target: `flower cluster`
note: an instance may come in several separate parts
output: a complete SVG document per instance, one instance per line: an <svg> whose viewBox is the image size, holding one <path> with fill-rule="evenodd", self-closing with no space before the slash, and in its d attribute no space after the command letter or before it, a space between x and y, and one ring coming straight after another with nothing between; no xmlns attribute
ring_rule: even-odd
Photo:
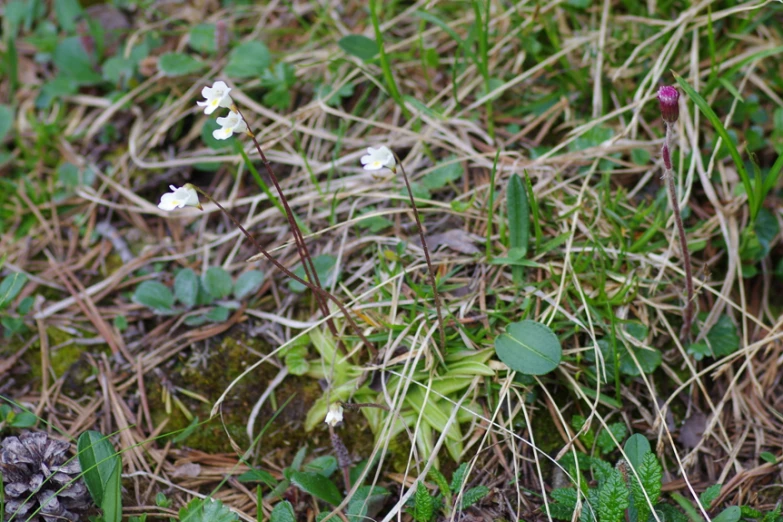
<svg viewBox="0 0 783 522"><path fill-rule="evenodd" d="M220 140L224 140L229 138L235 133L240 133L247 132L248 128L246 123L236 108L230 94L231 89L222 81L217 81L210 87L204 87L201 94L205 99L205 101L198 101L197 105L204 108L205 114L210 115L220 107L231 109L229 115L225 117L218 117L216 121L221 127L213 132L213 138Z"/></svg>

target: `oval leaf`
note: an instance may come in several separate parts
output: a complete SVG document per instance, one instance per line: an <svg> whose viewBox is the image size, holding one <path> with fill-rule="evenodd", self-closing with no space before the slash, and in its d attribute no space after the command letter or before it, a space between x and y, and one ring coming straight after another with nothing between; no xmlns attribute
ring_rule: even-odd
<svg viewBox="0 0 783 522"><path fill-rule="evenodd" d="M260 77L264 71L268 68L271 62L271 55L268 48L261 42L257 41L244 42L230 51L228 62L224 70L225 75L236 78Z"/></svg>
<svg viewBox="0 0 783 522"><path fill-rule="evenodd" d="M100 506L116 504L119 502L120 459L113 446L100 432L90 430L85 432L79 437L77 445L78 459L82 470L85 483L94 501ZM120 520L114 518L110 520Z"/></svg>
<svg viewBox="0 0 783 522"><path fill-rule="evenodd" d="M152 308L153 310L167 312L172 309L174 301L174 297L170 289L158 281L143 281L137 288L133 297L134 302Z"/></svg>
<svg viewBox="0 0 783 522"><path fill-rule="evenodd" d="M264 279L264 275L263 272L256 270L251 270L244 273L239 276L234 286L234 295L236 299L241 300L255 292L259 289Z"/></svg>
<svg viewBox="0 0 783 522"><path fill-rule="evenodd" d="M376 41L365 36L356 34L352 34L341 38L338 44L342 50L349 54L357 57L366 62L374 58L379 52L379 48Z"/></svg>
<svg viewBox="0 0 783 522"><path fill-rule="evenodd" d="M283 501L278 503L272 511L270 517L270 522L295 522L296 520L295 514L292 505L287 501Z"/></svg>
<svg viewBox="0 0 783 522"><path fill-rule="evenodd" d="M327 502L333 505L338 505L342 501L342 497L339 491L333 482L324 476L314 472L293 472L291 479L292 483L305 492L317 498Z"/></svg>
<svg viewBox="0 0 783 522"><path fill-rule="evenodd" d="M204 275L204 285L206 289L214 298L221 299L227 297L231 292L233 288L233 283L230 275L221 267L210 267Z"/></svg>
<svg viewBox="0 0 783 522"><path fill-rule="evenodd" d="M174 290L176 298L184 305L189 308L195 306L198 294L199 286L198 278L192 269L187 268L180 271L177 275L174 282Z"/></svg>
<svg viewBox="0 0 783 522"><path fill-rule="evenodd" d="M562 358L562 349L558 338L546 325L530 320L524 320L509 325L506 333L496 338L495 343L495 349L500 360L513 370L527 375L543 375L556 368Z"/></svg>
<svg viewBox="0 0 783 522"><path fill-rule="evenodd" d="M158 63L158 67L166 76L173 77L181 76L194 73L200 70L204 67L203 63L188 55L181 53L166 53L160 56Z"/></svg>
<svg viewBox="0 0 783 522"><path fill-rule="evenodd" d="M641 465L645 454L651 452L651 447L649 441L642 435L637 433L628 438L624 446L624 451L632 467L638 470Z"/></svg>

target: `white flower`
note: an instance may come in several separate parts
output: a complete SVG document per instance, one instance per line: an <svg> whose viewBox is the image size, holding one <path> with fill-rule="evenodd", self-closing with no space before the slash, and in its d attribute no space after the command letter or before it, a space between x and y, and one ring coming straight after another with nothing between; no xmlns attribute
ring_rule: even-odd
<svg viewBox="0 0 783 522"><path fill-rule="evenodd" d="M343 408L340 403L334 403L330 405L325 421L326 423L333 427L339 423L343 421Z"/></svg>
<svg viewBox="0 0 783 522"><path fill-rule="evenodd" d="M218 140L224 140L229 138L234 133L239 133L246 132L248 128L246 123L238 113L231 111L227 117L219 117L215 120L222 127L213 131L213 137Z"/></svg>
<svg viewBox="0 0 783 522"><path fill-rule="evenodd" d="M361 162L365 170L372 171L380 170L385 167L393 171L396 169L396 160L394 155L390 149L386 146L382 146L376 149L371 147L367 149L368 154L361 157Z"/></svg>
<svg viewBox="0 0 783 522"><path fill-rule="evenodd" d="M198 194L195 188L192 184L187 184L179 188L173 185L169 185L172 192L163 194L160 202L158 206L161 210L169 211L187 206L192 206L203 210L198 198Z"/></svg>
<svg viewBox="0 0 783 522"><path fill-rule="evenodd" d="M223 81L216 81L212 87L204 87L202 90L202 95L207 101L198 101L197 105L205 108L204 112L208 115L214 112L219 107L229 108L233 105L233 101L229 94L231 90Z"/></svg>

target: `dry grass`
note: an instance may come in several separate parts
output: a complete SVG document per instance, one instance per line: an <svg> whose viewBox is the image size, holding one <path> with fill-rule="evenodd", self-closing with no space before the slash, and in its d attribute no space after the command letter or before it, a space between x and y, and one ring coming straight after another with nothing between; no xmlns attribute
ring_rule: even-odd
<svg viewBox="0 0 783 522"><path fill-rule="evenodd" d="M664 490L693 498L711 484L724 484L717 504L771 509L779 497L780 466L759 460L763 450L779 457L783 424L779 367L783 353L777 261L779 232L754 276L743 278L743 235L750 218L735 166L713 146L717 136L691 104L683 103L675 137L679 194L694 255L698 343L725 314L739 331L739 349L723 358L696 360L679 341L684 273L660 175L662 131L653 97L660 82L671 83L673 69L699 90L723 75L747 103L719 86L706 98L741 140L753 123L743 109L754 95L769 119L760 125L769 137L774 110L782 110L779 57L760 54L781 45L780 4L768 1L733 6L707 0L663 13L651 2L646 17L608 0L581 11L560 3L492 2L488 62L494 88L485 93L480 69L460 52L463 65L451 75L459 46L445 31L413 15L418 8L436 13L464 39L476 14L462 4L426 2L383 7L383 34L408 114L387 95L380 68L343 53L335 42L351 32L373 35L364 4L296 1L241 8L156 6L157 16L130 14L127 46L158 30L165 50L186 50L187 28L199 22L225 20L241 40L264 40L280 60L295 67L297 80L290 111L263 106L258 81L233 81L233 97L255 129L296 214L310 231L305 236L312 254L334 254L343 278L332 287L381 350L380 364L365 367L366 377L398 375L407 385L378 399L395 416L405 414L404 391L422 390L426 399L454 402L449 423L461 423L470 486L484 484L493 490L489 498L452 520L547 520L542 495L568 479L552 465L554 458L576 450L591 453L572 429L571 416L581 413L599 427L617 421L650 439L665 468ZM298 261L286 219L256 186L239 153L209 150L200 137L206 118L194 104L202 87L220 76L227 57L210 60L205 75L169 78L154 69L114 99L101 88L84 89L41 110L33 104L49 72L33 65L31 46L19 43L20 65L34 79L16 90L16 140L1 176L26 188L5 200L4 273L22 272L30 279L20 297L37 296L24 333L11 338L0 352L0 393L35 411L49 430L73 438L89 428L116 435L111 439L123 453L126 514L165 517L192 498L213 493L246 520L256 520L256 491L235 478L249 468L238 460L244 454L279 479L297 447L253 447L227 428L228 401L254 389L245 418L259 397L271 409L265 386L284 367L279 353L324 327L325 319L306 295L296 295L265 260L252 261L268 275L258 293L222 323L185 327L182 316L159 317L129 299L137 285L148 278L169 282L176 266L200 271L216 265L239 274L256 251L213 204L169 214L157 209L157 198L169 183L196 182L222 203L287 267ZM446 160L463 168L462 178L417 200L441 281L451 347L486 350L506 323L524 317L547 323L562 339L565 358L555 373L529 382L516 380L496 361L494 377L477 376L461 393L441 396L432 386L440 370L435 312L420 292L428 276L401 178L362 171L358 159L369 144L392 146L418 183ZM204 452L165 437L179 408L201 409L182 379L184 363L229 364L209 354L228 339L254 339L270 349L259 354L258 343L245 342L243 375L232 365L227 387L200 402L214 407L235 452ZM527 172L532 182L542 234L521 290L512 283L510 266L490 263L483 255L492 190L496 215L489 234L494 257L506 256L505 187L510 176ZM403 504L432 465L451 466L442 433L434 433L431 455L411 443L405 469L383 451L392 440L380 434L374 447L348 447L354 458L381 458L369 480L394 492L377 520L405 520ZM597 340L612 336L616 345L660 352L664 360L657 371L634 378L592 377L588 357L603 358ZM63 161L95 172L96 180L55 202L56 168ZM355 91L335 108L313 94L321 82L336 91L351 83ZM315 515L313 499L293 489L287 493L302 520ZM338 433L353 441L361 416L350 409ZM767 169L777 156L770 140L755 154ZM392 226L375 233L359 226L371 218L387 218ZM269 420L260 405L247 429L254 434ZM774 222L781 222L774 190L765 204ZM424 67L421 49L434 49L440 65ZM371 363L359 344L349 359L360 366ZM175 501L170 509L154 505L159 490ZM315 452L332 452L320 426ZM638 340L623 324L643 324L647 333ZM496 136L488 132L486 102L492 103ZM301 431L306 406L287 425ZM41 142L46 149L38 162L29 159ZM45 121L57 128L47 139L40 127ZM129 327L121 332L112 321L126 317ZM717 59L708 46L714 25ZM398 261L393 254L401 240L407 245ZM415 437L421 418L401 437ZM240 140L249 156L256 158L251 142ZM220 165L214 173L195 168L203 164ZM495 185L489 178L499 149Z"/></svg>

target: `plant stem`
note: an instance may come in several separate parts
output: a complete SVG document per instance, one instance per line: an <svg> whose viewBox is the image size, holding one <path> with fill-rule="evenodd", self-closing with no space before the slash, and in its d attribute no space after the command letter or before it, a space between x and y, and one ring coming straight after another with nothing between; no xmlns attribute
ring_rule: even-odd
<svg viewBox="0 0 783 522"><path fill-rule="evenodd" d="M298 276L282 264L260 245L256 239L247 231L239 221L218 202L208 194L200 188L196 187L199 192L218 207L259 251L265 257L278 269L288 277L307 287L323 300L328 299L335 303L357 335L368 347L375 358L377 351L373 344L365 337L361 330L351 317L346 307L334 296L329 292Z"/></svg>
<svg viewBox="0 0 783 522"><path fill-rule="evenodd" d="M249 131L249 124L247 133L251 138L256 148L268 174L278 193L293 235L299 256L307 279L311 281L317 288L322 288L315 268L300 229L277 178L257 139L253 133ZM316 292L315 296L317 304L319 308L326 318L329 316L328 308L325 299ZM331 319L327 319L327 325L334 338L339 339L335 325ZM247 121L237 106L232 107L247 125Z"/></svg>
<svg viewBox="0 0 783 522"><path fill-rule="evenodd" d="M671 201L681 249L686 281L687 300L684 308L683 323L680 335L681 340L686 341L690 336L690 332L693 319L693 306L694 296L691 261L684 227L681 215L675 186L674 175L671 160L671 141L672 132L671 125L667 121L665 124L666 131L662 154L664 162L664 175L668 188L669 197Z"/></svg>
<svg viewBox="0 0 783 522"><path fill-rule="evenodd" d="M441 350L445 354L445 332L441 309L441 303L437 287L435 276L435 271L432 265L428 247L418 211L407 175L398 156L395 154L395 158L403 176L406 186L416 222L423 250L428 268L430 283L432 287L436 310L437 315Z"/></svg>

